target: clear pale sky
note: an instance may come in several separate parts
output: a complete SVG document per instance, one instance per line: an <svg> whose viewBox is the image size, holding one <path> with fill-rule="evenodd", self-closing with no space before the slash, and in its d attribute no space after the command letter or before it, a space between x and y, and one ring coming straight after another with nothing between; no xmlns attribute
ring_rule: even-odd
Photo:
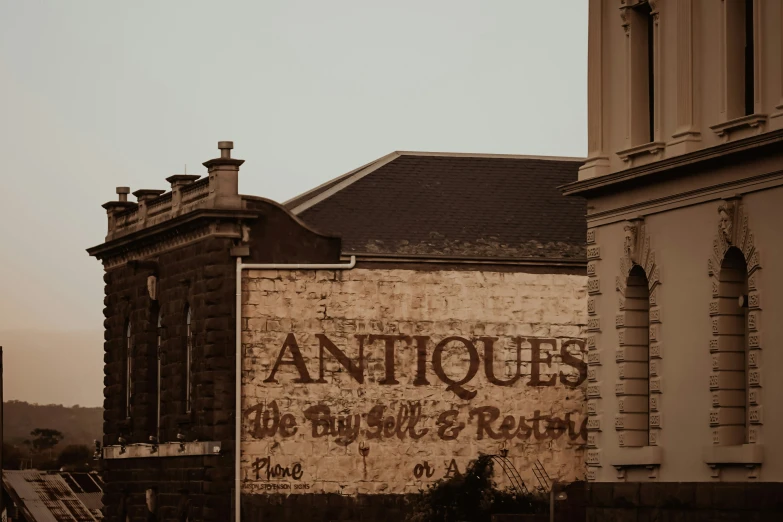
<svg viewBox="0 0 783 522"><path fill-rule="evenodd" d="M364 0L202 1L0 0L0 154L3 158L0 205L0 344L5 346L5 398L49 403L102 405L102 266L84 250L102 242L107 227L102 203L114 199L114 187L169 188L164 178L175 173L206 174L201 163L217 155L218 140L234 140L234 156L247 160L240 170L240 191L282 201L392 151L411 150L577 156L586 155L586 76L587 0L443 0L381 2Z"/></svg>

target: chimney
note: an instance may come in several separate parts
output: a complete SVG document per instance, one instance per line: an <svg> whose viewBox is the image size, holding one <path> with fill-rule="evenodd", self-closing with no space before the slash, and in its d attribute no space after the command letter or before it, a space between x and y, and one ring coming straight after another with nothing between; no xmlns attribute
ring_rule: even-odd
<svg viewBox="0 0 783 522"><path fill-rule="evenodd" d="M139 204L143 203L152 199L155 199L165 192L165 190L153 189L140 189L132 193L136 197Z"/></svg>
<svg viewBox="0 0 783 522"><path fill-rule="evenodd" d="M137 203L128 201L127 197L130 192L130 187L116 187L116 193L118 196L118 201L111 201L103 204L102 207L107 210L108 224L108 234L106 238L107 241L111 239L112 233L115 227L115 218L117 213L127 209L136 207Z"/></svg>
<svg viewBox="0 0 783 522"><path fill-rule="evenodd" d="M165 192L165 190L151 189L140 189L132 193L137 199L139 207L138 208L138 216L139 224L143 227L146 221L148 205L148 201L155 199Z"/></svg>
<svg viewBox="0 0 783 522"><path fill-rule="evenodd" d="M178 215L181 201L181 188L199 179L199 175L178 174L167 177L166 180L171 184L172 200L172 209L171 213L172 217Z"/></svg>
<svg viewBox="0 0 783 522"><path fill-rule="evenodd" d="M220 150L220 157L206 161L202 164L208 169L209 177L209 189L211 197L214 197L214 206L221 208L241 208L241 200L238 190L238 176L239 168L245 161L231 157L231 151L233 148L233 141L221 141L217 143Z"/></svg>

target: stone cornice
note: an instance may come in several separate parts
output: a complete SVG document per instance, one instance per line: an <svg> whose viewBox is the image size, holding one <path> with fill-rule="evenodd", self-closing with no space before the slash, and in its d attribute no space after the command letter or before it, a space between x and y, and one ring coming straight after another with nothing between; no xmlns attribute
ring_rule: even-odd
<svg viewBox="0 0 783 522"><path fill-rule="evenodd" d="M240 222L251 221L259 218L261 212L248 210L240 211L232 210L202 209L173 219L88 249L89 254L104 262L104 268L109 269L131 261L142 259L165 252L208 237L229 237L241 239L242 233Z"/></svg>
<svg viewBox="0 0 783 522"><path fill-rule="evenodd" d="M664 159L653 163L631 168L602 176L577 181L560 187L563 194L569 196L592 197L600 193L610 193L626 189L630 185L644 180L646 181L653 176L672 176L684 174L683 168L697 163L720 159L724 161L733 155L747 151L765 148L779 147L783 140L783 128L743 139L726 143L673 157Z"/></svg>

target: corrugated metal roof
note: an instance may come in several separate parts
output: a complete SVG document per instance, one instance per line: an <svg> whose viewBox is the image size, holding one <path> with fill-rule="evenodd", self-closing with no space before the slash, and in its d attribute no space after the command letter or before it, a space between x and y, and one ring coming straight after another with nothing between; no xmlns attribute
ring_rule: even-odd
<svg viewBox="0 0 783 522"><path fill-rule="evenodd" d="M3 470L3 483L6 490L17 505L20 512L28 522L95 522L103 519L100 513L102 492L98 482L92 479L92 475L54 472L43 472L36 470Z"/></svg>

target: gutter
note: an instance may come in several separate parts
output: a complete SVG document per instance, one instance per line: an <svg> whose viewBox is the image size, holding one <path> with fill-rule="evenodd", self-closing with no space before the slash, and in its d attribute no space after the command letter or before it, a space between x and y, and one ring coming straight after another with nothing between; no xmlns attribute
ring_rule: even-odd
<svg viewBox="0 0 783 522"><path fill-rule="evenodd" d="M350 270L356 266L356 256L351 256L349 263L325 264L242 264L242 257L238 256L236 266L236 297L235 306L236 310L235 353L236 375L235 382L235 447L234 451L235 461L235 479L234 504L235 522L241 522L240 514L241 486L240 459L242 414L241 406L242 396L242 336L242 271L247 269L266 270Z"/></svg>
<svg viewBox="0 0 783 522"><path fill-rule="evenodd" d="M552 267L585 267L587 263L586 257L562 258L530 257L525 258L497 257L477 257L453 255L425 254L398 254L354 252L352 256L356 257L358 262L414 263L433 264L494 265Z"/></svg>

